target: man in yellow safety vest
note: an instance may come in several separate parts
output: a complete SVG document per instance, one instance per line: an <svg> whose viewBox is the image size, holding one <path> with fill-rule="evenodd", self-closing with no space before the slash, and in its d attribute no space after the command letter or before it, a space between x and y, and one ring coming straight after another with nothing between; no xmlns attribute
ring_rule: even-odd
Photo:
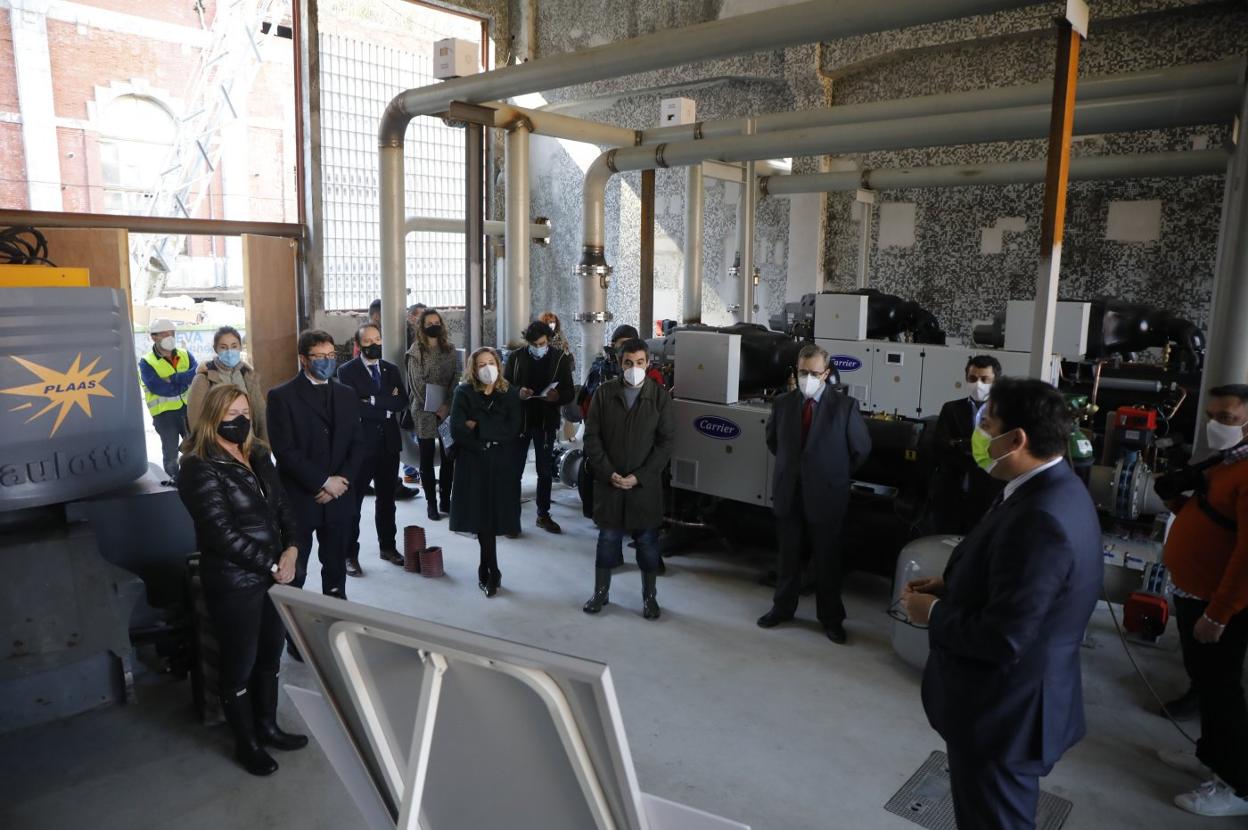
<svg viewBox="0 0 1248 830"><path fill-rule="evenodd" d="M178 471L178 450L181 440L189 434L186 400L197 368L196 359L188 350L177 348L175 338L175 324L167 319L158 319L151 322L149 331L153 344L152 350L144 354L138 365L141 380L144 387L146 403L162 445L163 467L168 478L163 484L171 486L176 482Z"/></svg>

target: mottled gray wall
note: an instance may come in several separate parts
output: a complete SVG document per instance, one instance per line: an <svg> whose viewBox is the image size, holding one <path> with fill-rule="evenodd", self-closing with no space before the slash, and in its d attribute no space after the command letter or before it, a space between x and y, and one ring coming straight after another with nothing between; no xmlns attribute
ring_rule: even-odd
<svg viewBox="0 0 1248 830"><path fill-rule="evenodd" d="M1207 326L1220 216L1223 176L1070 183L1060 293L1063 298L1084 299L1106 295L1159 305ZM872 241L871 286L925 303L954 336L969 336L972 321L1003 311L1006 299L1034 298L1043 192L1041 185L883 191L879 201L916 204L914 246L879 248L879 225ZM1041 30L972 41L958 41L956 31L946 32L954 41L934 44L901 32L898 38L916 50L865 61L840 76L832 88L835 103L844 104L1026 83L1052 76L1055 41L1050 27ZM1232 57L1248 52L1248 18L1241 4L1219 3L1096 22L1081 54L1080 75L1100 75ZM1041 140L846 156L836 161L869 168L991 162L1043 158L1047 147ZM1076 138L1073 153L1081 156L1217 147L1229 138L1226 128L1211 127ZM829 289L854 286L860 229L848 193L828 196L824 260ZM1161 237L1149 243L1106 240L1107 217L1111 201L1161 200ZM981 232L1005 217L1022 217L1024 231L1005 233L1001 253L981 253ZM1026 9L983 35L1029 26ZM843 45L837 60L862 60L862 42L852 49ZM1108 6L1171 6L1175 3L1115 3Z"/></svg>

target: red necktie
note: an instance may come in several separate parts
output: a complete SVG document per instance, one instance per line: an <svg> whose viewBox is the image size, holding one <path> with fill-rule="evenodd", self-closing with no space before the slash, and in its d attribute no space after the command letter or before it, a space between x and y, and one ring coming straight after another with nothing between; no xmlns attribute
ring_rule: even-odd
<svg viewBox="0 0 1248 830"><path fill-rule="evenodd" d="M815 403L814 398L808 398L804 403L802 414L802 446L805 446L809 433L813 417L813 410Z"/></svg>

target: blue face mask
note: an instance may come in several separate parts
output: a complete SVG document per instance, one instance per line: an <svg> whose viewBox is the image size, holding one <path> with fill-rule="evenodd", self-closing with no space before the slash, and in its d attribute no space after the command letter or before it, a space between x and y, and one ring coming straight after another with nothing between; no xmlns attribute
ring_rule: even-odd
<svg viewBox="0 0 1248 830"><path fill-rule="evenodd" d="M241 351L238 349L227 349L217 354L217 361L223 366L231 369L238 365L241 361Z"/></svg>
<svg viewBox="0 0 1248 830"><path fill-rule="evenodd" d="M321 380L328 380L333 377L337 363L336 358L329 357L327 358L314 358L309 360L309 366L311 371L314 376Z"/></svg>
<svg viewBox="0 0 1248 830"><path fill-rule="evenodd" d="M543 346L539 347L530 345L528 349L531 355L536 359L540 360L546 355L549 349L549 346Z"/></svg>

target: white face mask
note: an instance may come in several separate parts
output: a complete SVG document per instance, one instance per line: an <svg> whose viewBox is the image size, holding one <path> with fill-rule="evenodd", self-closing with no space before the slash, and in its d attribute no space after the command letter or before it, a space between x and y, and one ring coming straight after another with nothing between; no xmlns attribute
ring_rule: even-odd
<svg viewBox="0 0 1248 830"><path fill-rule="evenodd" d="M477 374L480 381L487 386L496 382L498 378L498 370L496 366L492 364L488 364L478 369Z"/></svg>
<svg viewBox="0 0 1248 830"><path fill-rule="evenodd" d="M988 399L993 384L977 380L970 390L970 396L974 401L982 403Z"/></svg>
<svg viewBox="0 0 1248 830"><path fill-rule="evenodd" d="M823 380L816 376L804 376L799 379L799 387L805 398L813 398L816 394L823 384Z"/></svg>
<svg viewBox="0 0 1248 830"><path fill-rule="evenodd" d="M1206 426L1206 432L1208 443L1211 449L1219 451L1231 449L1239 444L1244 440L1243 425L1229 425L1210 420Z"/></svg>
<svg viewBox="0 0 1248 830"><path fill-rule="evenodd" d="M168 336L159 340L159 345L162 350L173 352L176 347L176 339L172 336Z"/></svg>
<svg viewBox="0 0 1248 830"><path fill-rule="evenodd" d="M636 387L642 385L645 379L645 369L638 367L630 367L624 371L624 377L625 381L629 386Z"/></svg>

